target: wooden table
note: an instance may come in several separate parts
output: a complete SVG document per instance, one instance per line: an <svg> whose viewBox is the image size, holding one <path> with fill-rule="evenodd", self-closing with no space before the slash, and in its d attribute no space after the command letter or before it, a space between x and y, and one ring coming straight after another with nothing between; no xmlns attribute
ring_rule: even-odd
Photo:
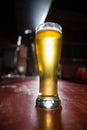
<svg viewBox="0 0 87 130"><path fill-rule="evenodd" d="M39 86L38 77L28 77L26 78L9 78L4 80L0 82L0 130L87 130L87 85L82 85L74 83L72 83L60 80L58 82L58 86L59 94L61 101L61 107L56 109L48 109L48 110L35 107L35 101L38 94L39 88Z"/></svg>

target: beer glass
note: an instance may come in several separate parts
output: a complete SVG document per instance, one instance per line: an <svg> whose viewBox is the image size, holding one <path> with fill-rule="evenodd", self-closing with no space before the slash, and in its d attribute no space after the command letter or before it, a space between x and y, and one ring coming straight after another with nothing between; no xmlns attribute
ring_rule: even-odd
<svg viewBox="0 0 87 130"><path fill-rule="evenodd" d="M38 96L36 100L36 107L47 108L55 108L59 106L60 106L60 100L58 94L57 82L58 80L58 67L60 59L61 54L62 42L62 29L61 25L60 25L56 23L50 22L46 22L36 27L35 40L36 43L35 44L38 67L39 77L40 77L39 84L39 92Z"/></svg>

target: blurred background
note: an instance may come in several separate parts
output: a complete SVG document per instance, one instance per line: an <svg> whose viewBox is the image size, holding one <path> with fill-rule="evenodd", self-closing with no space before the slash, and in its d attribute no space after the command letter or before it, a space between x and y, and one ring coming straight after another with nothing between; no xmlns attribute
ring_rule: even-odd
<svg viewBox="0 0 87 130"><path fill-rule="evenodd" d="M87 13L86 2L85 0L81 1L77 0L46 0L11 0L5 1L1 0L0 3L0 75L9 74L30 75L37 75L37 63L35 55L34 40L34 36L35 36L34 32L37 25L45 21L49 21L54 22L61 24L61 25L63 29L63 45L59 71L59 76L61 79L86 84L87 82L87 53L86 55L87 49Z"/></svg>

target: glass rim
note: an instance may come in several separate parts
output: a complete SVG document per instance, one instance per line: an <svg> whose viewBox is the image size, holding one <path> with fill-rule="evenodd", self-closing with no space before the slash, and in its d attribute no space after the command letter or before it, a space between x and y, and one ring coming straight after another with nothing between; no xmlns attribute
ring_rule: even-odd
<svg viewBox="0 0 87 130"><path fill-rule="evenodd" d="M62 33L62 26L60 24L53 22L45 22L43 23L38 25L35 29L35 33L36 33L43 30L52 30Z"/></svg>

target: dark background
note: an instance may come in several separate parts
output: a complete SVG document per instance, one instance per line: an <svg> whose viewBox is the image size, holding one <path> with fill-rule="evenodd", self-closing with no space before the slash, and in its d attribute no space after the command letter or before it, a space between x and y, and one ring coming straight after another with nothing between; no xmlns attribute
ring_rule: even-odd
<svg viewBox="0 0 87 130"><path fill-rule="evenodd" d="M87 14L86 1L84 0L83 1L75 0L53 0L50 8L48 12L46 12L47 14L45 21L49 21L56 22L62 25L63 31L63 44L62 57L68 59L77 59L86 60L87 58L87 53L86 55L87 47ZM0 3L0 39L4 39L8 40L11 44L16 44L18 36L19 35L21 35L24 31L25 29L29 29L34 30L34 29L38 22L39 23L41 15L45 12L48 7L49 4L46 4L51 2L51 0L45 0L47 1L41 0L1 0ZM36 23L31 22L34 21L37 19ZM0 45L3 46L2 42L0 42ZM34 14L34 10L35 12L36 13L34 16ZM39 15L36 16L36 14L37 14ZM42 8L43 8L45 9L43 10Z"/></svg>

